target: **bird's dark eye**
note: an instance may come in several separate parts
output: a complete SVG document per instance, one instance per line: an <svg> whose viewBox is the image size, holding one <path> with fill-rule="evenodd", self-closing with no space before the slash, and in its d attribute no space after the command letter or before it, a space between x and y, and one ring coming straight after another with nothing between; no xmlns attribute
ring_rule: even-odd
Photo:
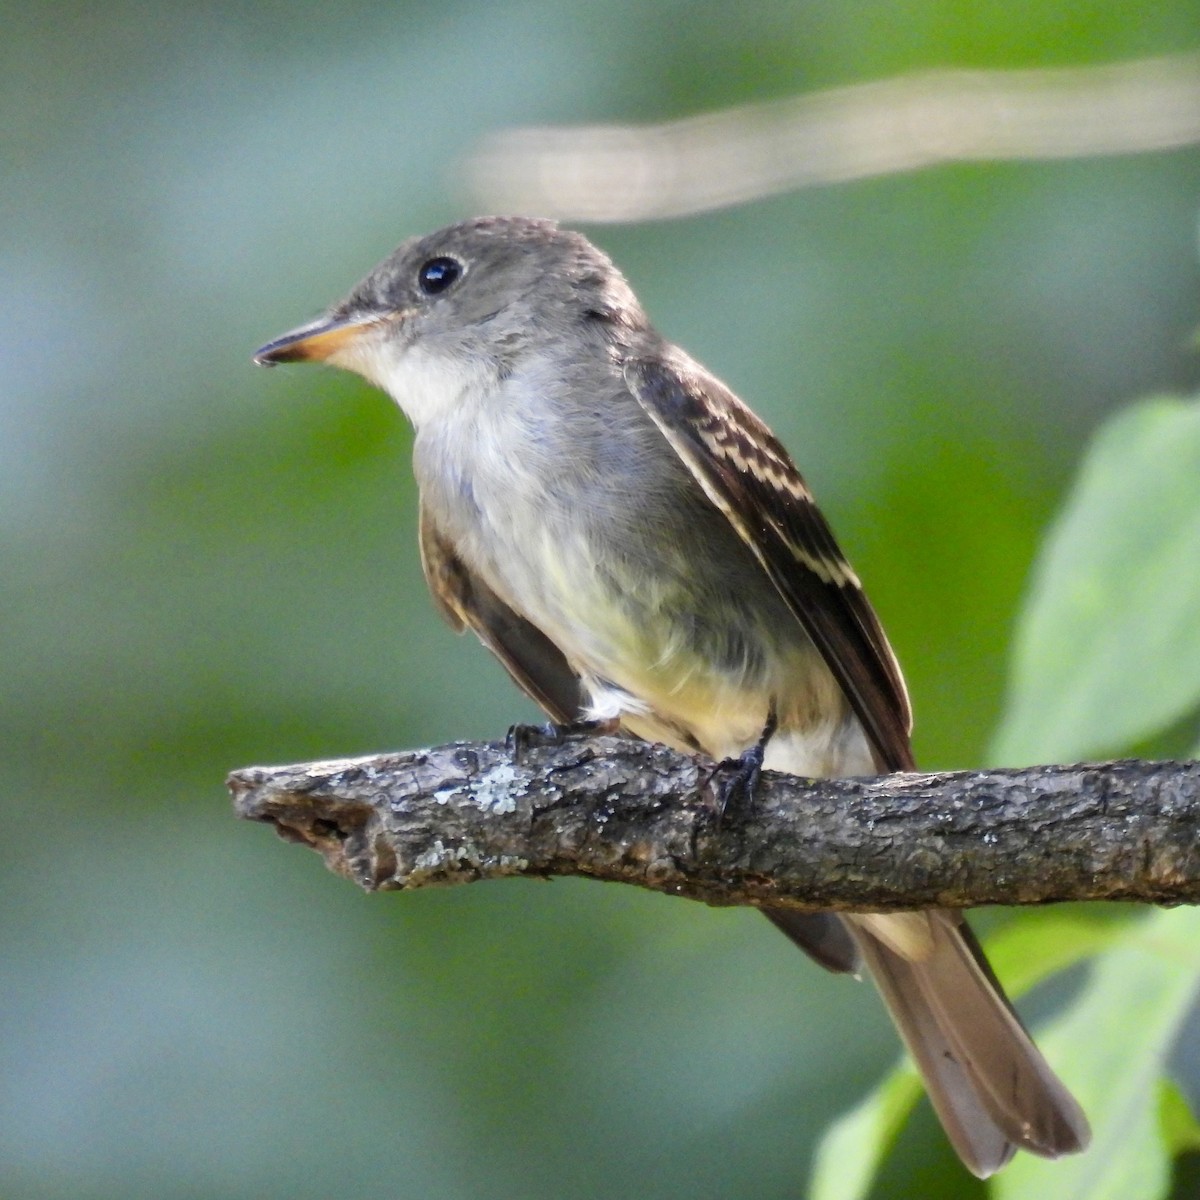
<svg viewBox="0 0 1200 1200"><path fill-rule="evenodd" d="M445 291L456 282L463 272L463 267L456 259L446 256L439 256L425 262L420 268L417 277L419 286L426 295L435 295Z"/></svg>

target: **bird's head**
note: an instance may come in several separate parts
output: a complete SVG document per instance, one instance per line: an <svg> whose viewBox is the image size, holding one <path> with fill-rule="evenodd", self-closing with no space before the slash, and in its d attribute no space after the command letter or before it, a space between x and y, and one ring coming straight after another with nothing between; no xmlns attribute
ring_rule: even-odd
<svg viewBox="0 0 1200 1200"><path fill-rule="evenodd" d="M363 279L347 297L318 318L260 347L253 359L262 365L307 361L326 362L357 373L388 391L407 409L414 368L428 375L453 370L462 375L474 368L509 369L529 350L570 343L571 332L595 322L627 327L646 321L631 290L609 259L580 234L560 229L551 221L519 217L479 217L403 243Z"/></svg>

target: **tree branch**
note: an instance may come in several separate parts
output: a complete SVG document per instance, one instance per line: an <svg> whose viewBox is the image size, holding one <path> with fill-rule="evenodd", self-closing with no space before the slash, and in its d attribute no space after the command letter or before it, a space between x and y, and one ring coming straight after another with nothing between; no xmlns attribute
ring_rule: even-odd
<svg viewBox="0 0 1200 1200"><path fill-rule="evenodd" d="M558 126L503 129L489 135L465 165L469 184L484 211L529 212L580 221L646 221L709 211L796 189L904 172L952 161L1040 160L1161 150L1200 143L1200 60L1192 53L1100 65L1009 70L938 70L860 83L653 124Z"/></svg>
<svg viewBox="0 0 1200 1200"><path fill-rule="evenodd" d="M717 815L710 762L630 739L572 737L559 744L532 747L516 762L502 743L464 743L404 753L235 772L228 778L238 816L273 824L281 836L318 849L332 869L369 890L445 885L510 875L579 875L633 884L718 905L771 905L860 910L1115 899L1165 903L1200 902L1200 763L1122 761L1103 764L809 781L766 771L752 803Z"/></svg>

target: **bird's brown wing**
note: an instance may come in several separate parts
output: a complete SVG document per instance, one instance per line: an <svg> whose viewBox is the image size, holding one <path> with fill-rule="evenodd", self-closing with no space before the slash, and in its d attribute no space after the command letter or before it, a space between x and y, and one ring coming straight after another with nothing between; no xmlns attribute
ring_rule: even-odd
<svg viewBox="0 0 1200 1200"><path fill-rule="evenodd" d="M557 647L534 625L515 611L462 562L449 541L437 529L423 505L420 516L419 533L422 566L437 608L457 633L468 626L504 666L517 685L557 723L568 724L579 719L585 700L579 679Z"/></svg>
<svg viewBox="0 0 1200 1200"><path fill-rule="evenodd" d="M634 358L625 363L625 378L632 393L715 504L753 553L834 674L865 730L881 771L913 769L909 738L911 715L907 693L895 656L855 574L842 555L829 528L785 449L766 426L716 379L688 360L672 356Z"/></svg>
<svg viewBox="0 0 1200 1200"><path fill-rule="evenodd" d="M824 915L824 924L793 926L783 910L766 914L815 958L839 970L857 961L845 940L856 943L920 1069L943 1125L966 1165L983 1177L1004 1165L1017 1145L1049 1158L1081 1149L1090 1137L1085 1116L1031 1043L960 915L935 911L840 918ZM786 451L765 426L716 380L685 360L672 357L631 360L624 373L634 395L756 557L824 657L868 734L881 770L912 769L909 704L900 672L880 625Z"/></svg>

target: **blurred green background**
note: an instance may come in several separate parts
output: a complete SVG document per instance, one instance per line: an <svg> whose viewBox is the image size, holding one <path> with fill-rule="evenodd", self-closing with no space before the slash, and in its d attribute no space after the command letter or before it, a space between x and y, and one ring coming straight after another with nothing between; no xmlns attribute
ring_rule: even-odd
<svg viewBox="0 0 1200 1200"><path fill-rule="evenodd" d="M6 5L0 42L0 346L0 552L3 868L0 877L0 1195L16 1197L646 1197L802 1196L816 1138L897 1056L896 1040L871 989L823 975L758 918L573 880L367 898L264 830L235 823L221 782L227 769L500 734L533 713L482 649L442 627L419 579L407 425L385 397L333 371L253 371L252 350L335 299L397 241L472 212L460 165L486 132L523 123L659 119L937 66L1080 66L1200 47L1200 10L1189 0L1133 6L1081 2L949 5L542 3L162 5ZM587 230L622 266L660 327L723 376L774 426L807 474L890 630L914 692L919 760L944 767L979 764L1003 702L1008 637L1033 554L1091 431L1109 410L1149 392L1194 390L1200 282L1195 245L1200 149L1099 160L958 167L807 191L685 221ZM975 1195L924 1111L877 1192L898 1198Z"/></svg>

